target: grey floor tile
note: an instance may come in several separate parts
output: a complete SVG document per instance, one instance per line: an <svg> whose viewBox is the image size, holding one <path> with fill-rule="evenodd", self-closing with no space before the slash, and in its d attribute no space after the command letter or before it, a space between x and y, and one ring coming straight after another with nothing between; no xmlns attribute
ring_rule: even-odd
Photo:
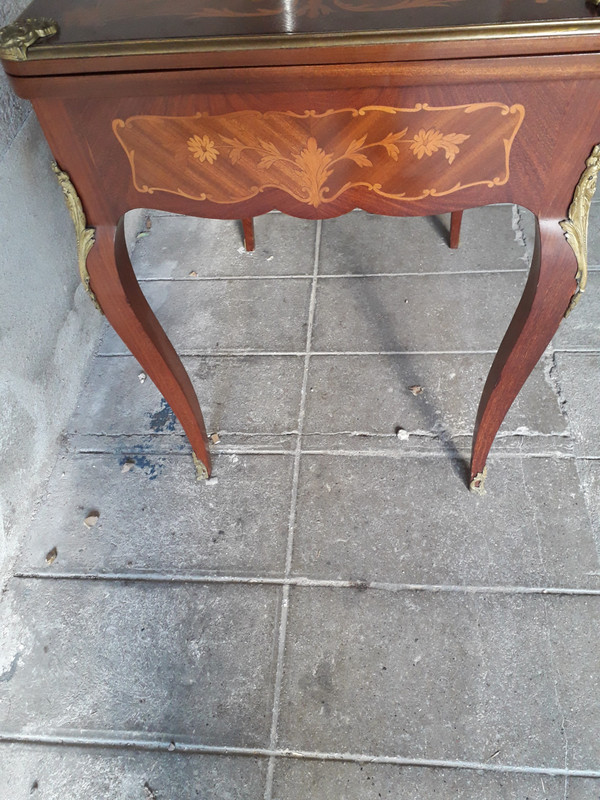
<svg viewBox="0 0 600 800"><path fill-rule="evenodd" d="M344 432L391 433L399 426L410 432L423 431L429 433L442 431L451 436L472 434L479 400L493 357L490 353L461 355L331 356L312 357L310 364L305 424L304 431L308 434ZM522 390L502 426L503 433L520 431L524 433L566 436L568 432L567 422L560 409L554 386L546 375L549 363L541 362ZM410 387L420 387L422 391L415 395Z"/></svg>
<svg viewBox="0 0 600 800"><path fill-rule="evenodd" d="M263 280L234 280L190 282L165 281L146 283L143 288L150 304L179 354L191 354L217 350L304 351L306 343L306 325L311 282L307 279ZM107 327L100 348L100 354L124 353L128 351L113 330Z"/></svg>
<svg viewBox="0 0 600 800"><path fill-rule="evenodd" d="M16 567L20 570L115 572L128 571L196 572L244 575L281 574L284 570L292 480L293 459L287 456L218 455L215 459L215 478L209 483L196 481L190 456L156 457L132 455L132 469L122 473L125 456L85 454L65 457L56 468L45 499L30 527ZM88 530L82 522L93 509L101 514L97 524ZM57 555L52 564L46 564L46 555L56 547Z"/></svg>
<svg viewBox="0 0 600 800"><path fill-rule="evenodd" d="M590 209L588 227L588 262L590 266L596 267L600 267L600 203L592 203Z"/></svg>
<svg viewBox="0 0 600 800"><path fill-rule="evenodd" d="M151 213L152 227L137 240L133 257L137 278L186 278L194 271L199 276L223 276L311 274L313 270L316 223L279 214L269 214L255 218L256 251L249 253L244 250L241 223L236 220L214 220L177 216L157 216Z"/></svg>
<svg viewBox="0 0 600 800"><path fill-rule="evenodd" d="M535 775L500 774L462 769L433 769L390 765L288 760L281 760L276 763L273 796L274 800L323 800L327 798L342 800L379 800L383 799L422 800L429 798L436 800L564 800L564 779Z"/></svg>
<svg viewBox="0 0 600 800"><path fill-rule="evenodd" d="M526 254L523 238L512 230L513 206L505 205L464 211L460 248L452 251L448 246L450 215L438 217L395 218L371 215L364 212L355 212L323 223L320 253L321 273L345 274L437 272L470 270L523 269L528 265L522 261Z"/></svg>
<svg viewBox="0 0 600 800"><path fill-rule="evenodd" d="M590 272L586 291L578 304L567 318L563 320L553 340L554 347L558 350L587 350L600 351L600 271Z"/></svg>
<svg viewBox="0 0 600 800"><path fill-rule="evenodd" d="M579 459L577 463L582 490L585 495L589 513L595 533L598 551L600 552L600 461L597 459Z"/></svg>
<svg viewBox="0 0 600 800"><path fill-rule="evenodd" d="M580 456L600 457L600 421L597 411L600 392L600 353L557 353L555 357L557 365L557 376L565 411L568 417L571 430L577 444L577 451Z"/></svg>
<svg viewBox="0 0 600 800"><path fill-rule="evenodd" d="M120 750L11 745L0 745L0 800L185 800L233 800L255 800L262 796L266 770L266 761L257 759L151 752L129 752Z"/></svg>
<svg viewBox="0 0 600 800"><path fill-rule="evenodd" d="M586 696L594 707L598 680L580 668L589 638L582 641L581 631L596 624L600 599L533 596L528 597L415 593L394 594L360 589L295 589L291 590L286 658L280 717L280 746L324 752L372 753L417 758L462 760L499 765L564 767L566 746L569 754L581 747L582 729L596 738L589 750L598 748L598 727L586 728L586 721L573 727L578 709L561 700L567 682L579 671L577 697ZM557 637L575 618L580 623L555 654ZM571 647L573 667L564 675L563 652ZM597 768L598 758L589 760L586 768Z"/></svg>
<svg viewBox="0 0 600 800"><path fill-rule="evenodd" d="M271 717L275 630L280 600L279 589L253 586L195 586L140 583L132 584L45 580L33 583L15 579L0 605L3 666L8 664L8 676L0 685L0 729L29 733L70 731L90 735L105 731L165 734L176 741L179 735L204 744L255 747L268 745Z"/></svg>
<svg viewBox="0 0 600 800"><path fill-rule="evenodd" d="M400 276L387 277L323 279L319 280L312 348L317 351L464 351L497 350L520 298L525 280L524 273L497 274Z"/></svg>
<svg viewBox="0 0 600 800"><path fill-rule="evenodd" d="M296 430L298 418L304 363L304 357L249 356L245 357L185 357L183 361L198 395L207 428L210 432L282 433ZM141 366L130 356L96 358L68 428L70 434L158 434L175 432L181 435L183 431L151 380L140 381Z"/></svg>
<svg viewBox="0 0 600 800"><path fill-rule="evenodd" d="M294 573L316 578L425 584L444 584L600 586L597 551L574 460L508 457L490 460L486 496L476 497L467 491L451 459L439 457L403 458L303 455L301 468L293 564Z"/></svg>
<svg viewBox="0 0 600 800"><path fill-rule="evenodd" d="M568 789L567 800L600 800L600 779L570 779Z"/></svg>
<svg viewBox="0 0 600 800"><path fill-rule="evenodd" d="M573 769L591 769L599 771L600 763L600 675L598 669L600 662L600 641L598 634L600 627L600 596L572 598L566 602L546 604L547 623L552 647L549 666L556 676L556 695L559 702L566 737L565 758L567 765Z"/></svg>

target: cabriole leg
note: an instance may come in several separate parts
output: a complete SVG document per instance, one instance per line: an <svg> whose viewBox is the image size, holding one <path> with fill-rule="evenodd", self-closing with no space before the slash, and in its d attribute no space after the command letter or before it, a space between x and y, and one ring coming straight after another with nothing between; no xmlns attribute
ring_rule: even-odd
<svg viewBox="0 0 600 800"><path fill-rule="evenodd" d="M90 286L108 320L166 400L183 427L192 447L199 480L210 476L211 464L204 421L194 389L181 361L142 293L130 262L124 234L123 217L116 227L96 227L95 242L88 255L87 264Z"/></svg>
<svg viewBox="0 0 600 800"><path fill-rule="evenodd" d="M576 275L577 261L558 220L536 219L536 239L530 274L520 303L494 360L483 391L476 420L471 459L471 489L483 494L486 460L492 443L505 416L521 388L537 363L558 327L577 289Z"/></svg>

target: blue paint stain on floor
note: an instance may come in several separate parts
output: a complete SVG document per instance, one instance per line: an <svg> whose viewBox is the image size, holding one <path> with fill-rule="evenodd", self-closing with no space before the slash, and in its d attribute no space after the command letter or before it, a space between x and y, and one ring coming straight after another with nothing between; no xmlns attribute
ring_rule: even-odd
<svg viewBox="0 0 600 800"><path fill-rule="evenodd" d="M155 432L171 432L175 430L176 420L174 413L164 398L161 401L160 409L152 414L149 414L150 420L150 427Z"/></svg>
<svg viewBox="0 0 600 800"><path fill-rule="evenodd" d="M120 459L121 468L126 464L133 465L134 468L141 469L150 480L154 480L162 473L163 463L157 463L149 458L148 456L140 453L132 453L124 456Z"/></svg>

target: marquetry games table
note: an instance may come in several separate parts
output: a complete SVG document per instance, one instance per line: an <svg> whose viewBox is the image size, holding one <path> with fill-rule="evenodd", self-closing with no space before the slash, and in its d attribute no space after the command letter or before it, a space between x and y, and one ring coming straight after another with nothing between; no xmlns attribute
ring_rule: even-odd
<svg viewBox="0 0 600 800"><path fill-rule="evenodd" d="M126 0L34 0L20 19L0 31L0 58L17 94L31 101L56 160L54 167L76 227L81 277L87 290L170 405L190 440L199 476L208 478L211 468L204 423L196 394L177 354L143 296L130 263L124 238L123 215L130 209L145 207L208 218L244 218L247 238L251 239L251 218L275 209L300 218L326 219L360 208L372 213L402 216L455 212L492 203L518 203L536 215L536 243L529 277L521 300L491 368L477 413L471 461L471 488L482 492L487 455L503 418L564 317L585 291L588 211L600 164L600 20L596 3L579 0Z"/></svg>

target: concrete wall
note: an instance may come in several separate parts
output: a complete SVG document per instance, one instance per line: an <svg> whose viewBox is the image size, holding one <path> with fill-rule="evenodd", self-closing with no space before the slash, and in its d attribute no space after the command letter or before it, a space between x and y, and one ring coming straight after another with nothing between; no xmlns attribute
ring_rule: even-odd
<svg viewBox="0 0 600 800"><path fill-rule="evenodd" d="M61 434L75 404L88 359L98 340L102 319L79 285L74 229L59 187L50 168L52 158L29 104L15 97L2 73L0 79L0 524L0 589L15 554L22 530L27 526L58 452ZM0 26L14 19L27 4L27 0L5 0L0 9Z"/></svg>

